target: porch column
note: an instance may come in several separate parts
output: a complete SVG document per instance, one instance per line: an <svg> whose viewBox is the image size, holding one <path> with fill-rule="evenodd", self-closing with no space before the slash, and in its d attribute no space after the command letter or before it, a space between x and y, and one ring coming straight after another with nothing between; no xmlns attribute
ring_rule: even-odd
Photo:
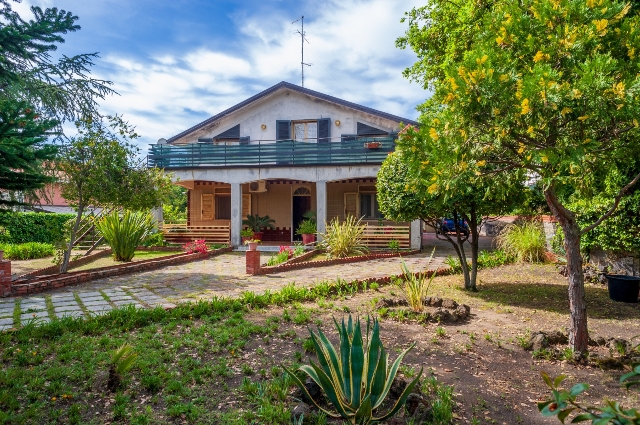
<svg viewBox="0 0 640 425"><path fill-rule="evenodd" d="M242 226L242 202L241 183L231 183L231 213L230 228L231 246L237 246L241 245L241 238L240 234Z"/></svg>
<svg viewBox="0 0 640 425"><path fill-rule="evenodd" d="M327 230L325 225L327 217L327 181L317 181L316 184L316 201L317 233L323 233ZM317 238L320 240L320 237Z"/></svg>
<svg viewBox="0 0 640 425"><path fill-rule="evenodd" d="M410 227L410 248L413 250L417 250L422 248L422 223L420 219L418 219L411 222Z"/></svg>

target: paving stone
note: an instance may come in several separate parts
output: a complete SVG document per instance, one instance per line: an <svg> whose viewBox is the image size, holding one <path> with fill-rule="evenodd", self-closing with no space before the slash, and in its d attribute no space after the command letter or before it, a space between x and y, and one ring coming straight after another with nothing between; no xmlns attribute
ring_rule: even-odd
<svg viewBox="0 0 640 425"><path fill-rule="evenodd" d="M106 300L102 299L104 300L97 300L88 302L84 302L83 300L83 305L88 308L94 306L98 306L109 305L109 304Z"/></svg>
<svg viewBox="0 0 640 425"><path fill-rule="evenodd" d="M53 301L52 303L54 307L73 305L78 305L78 302L75 300L67 300L63 301Z"/></svg>
<svg viewBox="0 0 640 425"><path fill-rule="evenodd" d="M60 312L56 311L56 315L58 318L69 317L75 317L73 318L80 317L84 317L84 313L80 310L74 310L72 311L62 311Z"/></svg>
<svg viewBox="0 0 640 425"><path fill-rule="evenodd" d="M46 312L40 312L36 313L24 313L20 315L20 318L21 322L28 319L37 318L37 319L41 318L48 317L48 313Z"/></svg>
<svg viewBox="0 0 640 425"><path fill-rule="evenodd" d="M9 327L13 326L13 322L14 322L13 318L3 318L5 319L0 319L0 327L5 326L9 326Z"/></svg>
<svg viewBox="0 0 640 425"><path fill-rule="evenodd" d="M70 311L82 311L82 308L77 304L73 305L65 305L67 306L54 307L54 311L55 311L57 315L59 312Z"/></svg>

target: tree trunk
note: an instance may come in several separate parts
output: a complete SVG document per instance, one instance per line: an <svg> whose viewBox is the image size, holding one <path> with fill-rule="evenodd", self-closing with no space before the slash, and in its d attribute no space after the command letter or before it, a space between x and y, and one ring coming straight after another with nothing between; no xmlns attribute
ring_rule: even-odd
<svg viewBox="0 0 640 425"><path fill-rule="evenodd" d="M461 237L461 233L462 229L460 229L459 224L460 217L457 211L454 210L453 217L454 215L454 227L456 231L456 240L457 248L456 250L458 254L464 279L464 285L465 289L470 289L471 285L471 277L469 268L464 247L464 241Z"/></svg>
<svg viewBox="0 0 640 425"><path fill-rule="evenodd" d="M568 279L569 283L568 291L569 293L570 323L569 342L574 352L585 354L588 350L588 334L585 291L584 286L584 277L582 267L582 258L580 252L580 229L576 221L575 213L567 209L559 201L552 185L544 191L546 200L553 214L559 222L564 234L564 246L566 251Z"/></svg>
<svg viewBox="0 0 640 425"><path fill-rule="evenodd" d="M83 210L83 205L80 203L78 206L77 217L71 232L69 243L68 247L64 254L63 261L60 267L60 273L65 273L67 272L70 259L71 251L75 242L76 234L82 218Z"/></svg>
<svg viewBox="0 0 640 425"><path fill-rule="evenodd" d="M466 289L477 293L477 285L476 287L478 264L479 242L478 222L475 208L472 208L470 214L469 225L471 236L470 245L471 243L471 268L470 281L469 285Z"/></svg>

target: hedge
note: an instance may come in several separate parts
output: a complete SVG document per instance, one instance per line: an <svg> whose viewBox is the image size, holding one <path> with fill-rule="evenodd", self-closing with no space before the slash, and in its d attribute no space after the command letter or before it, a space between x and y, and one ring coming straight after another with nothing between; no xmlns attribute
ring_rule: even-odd
<svg viewBox="0 0 640 425"><path fill-rule="evenodd" d="M55 250L54 245L46 243L34 242L28 242L30 243L16 244L0 244L0 250L4 250L4 258L10 260L23 260L43 258L53 255Z"/></svg>
<svg viewBox="0 0 640 425"><path fill-rule="evenodd" d="M0 226L5 228L9 236L0 241L6 243L18 244L30 242L37 242L53 244L62 238L64 225L68 220L75 217L75 214L34 213L8 212L0 212Z"/></svg>

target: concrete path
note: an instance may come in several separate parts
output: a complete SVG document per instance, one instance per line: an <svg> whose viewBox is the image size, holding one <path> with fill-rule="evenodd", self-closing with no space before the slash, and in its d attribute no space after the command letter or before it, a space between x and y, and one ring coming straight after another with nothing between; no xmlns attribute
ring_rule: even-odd
<svg viewBox="0 0 640 425"><path fill-rule="evenodd" d="M250 276L245 274L244 253L233 252L210 259L137 274L103 279L89 283L25 297L0 299L0 331L32 321L47 322L54 317L60 318L65 316L82 317L104 313L121 306L132 304L140 308L171 307L178 303L210 298L216 296L235 297L245 290L261 294L266 290L276 291L292 281L301 286L311 286L322 281L332 281L338 278L348 280L382 277L401 273L401 258L377 259L363 262L297 270L262 276ZM435 240L427 240L422 254L404 257L405 261L412 271L433 270L444 265L445 258L454 252L449 246ZM438 246L433 261L429 265L428 260L434 245Z"/></svg>

